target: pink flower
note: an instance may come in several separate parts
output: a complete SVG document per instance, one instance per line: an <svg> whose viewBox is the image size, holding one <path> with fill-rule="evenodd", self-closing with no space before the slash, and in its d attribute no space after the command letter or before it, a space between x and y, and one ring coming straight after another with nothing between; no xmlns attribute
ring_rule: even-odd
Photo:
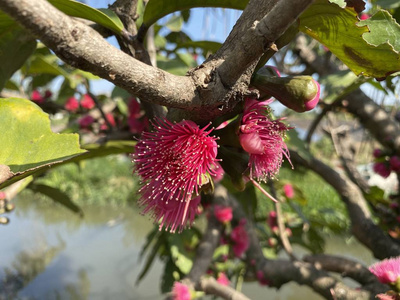
<svg viewBox="0 0 400 300"><path fill-rule="evenodd" d="M369 270L378 278L380 282L385 284L390 283L395 283L396 281L400 275L400 257L396 257L396 258L385 259L381 261L376 263L369 267Z"/></svg>
<svg viewBox="0 0 400 300"><path fill-rule="evenodd" d="M249 246L249 238L246 231L245 226L246 222L243 219L239 224L239 225L234 228L231 233L231 237L232 241L234 241L233 251L236 257L241 257L247 250Z"/></svg>
<svg viewBox="0 0 400 300"><path fill-rule="evenodd" d="M86 94L84 95L83 95L80 101L80 105L84 108L87 109L91 109L95 106L95 102L94 101L91 97L90 95Z"/></svg>
<svg viewBox="0 0 400 300"><path fill-rule="evenodd" d="M271 284L271 282L265 278L263 271L259 270L256 272L256 276L258 280L258 281L260 284L261 285L267 286Z"/></svg>
<svg viewBox="0 0 400 300"><path fill-rule="evenodd" d="M283 187L284 192L286 197L290 199L292 199L294 196L294 190L292 185L290 184L285 184Z"/></svg>
<svg viewBox="0 0 400 300"><path fill-rule="evenodd" d="M173 286L172 293L173 299L176 300L189 300L191 299L190 288L185 285L179 282L175 282Z"/></svg>
<svg viewBox="0 0 400 300"><path fill-rule="evenodd" d="M386 178L390 175L391 171L389 167L386 163L382 162L376 162L375 164L374 162L373 168L374 172L375 172L381 176L385 178Z"/></svg>
<svg viewBox="0 0 400 300"><path fill-rule="evenodd" d="M64 107L67 111L74 112L78 110L79 108L79 104L78 100L74 97L70 97L65 104Z"/></svg>
<svg viewBox="0 0 400 300"><path fill-rule="evenodd" d="M183 121L174 124L166 120L156 120L154 125L156 131L143 133L135 148L136 152L133 156L136 165L135 169L143 181L143 186L140 190L141 196L138 203L144 207L143 213L151 212L154 219L160 221L160 229L164 226L172 232L177 230L182 231L188 221L192 224L200 199L199 197L192 199L194 196L198 196L203 185L209 183L210 175L215 175L217 148L216 138L208 136L212 130L206 131L207 126L201 129L193 121Z"/></svg>
<svg viewBox="0 0 400 300"><path fill-rule="evenodd" d="M218 221L222 223L226 223L231 221L233 216L232 213L232 208L230 207L225 207L217 205L215 205L214 210L214 214Z"/></svg>
<svg viewBox="0 0 400 300"><path fill-rule="evenodd" d="M33 90L31 94L31 101L35 102L39 104L44 103L45 99L42 96L38 90Z"/></svg>
<svg viewBox="0 0 400 300"><path fill-rule="evenodd" d="M81 118L80 118L78 122L81 129L87 129L94 123L95 119L90 115L86 115Z"/></svg>
<svg viewBox="0 0 400 300"><path fill-rule="evenodd" d="M256 100L247 98L245 103L245 107L240 128L239 136L239 140L244 150L250 154L249 164L250 172L250 177L255 178L259 180L264 181L275 176L278 172L283 160L283 155L290 161L289 156L289 152L286 145L283 140L284 140L286 132L289 128L284 124L278 120L270 120L269 116L270 110L268 106L273 100L269 100L260 102Z"/></svg>
<svg viewBox="0 0 400 300"><path fill-rule="evenodd" d="M225 286L229 286L230 282L230 280L229 280L224 272L220 272L218 275L217 282L222 285Z"/></svg>
<svg viewBox="0 0 400 300"><path fill-rule="evenodd" d="M6 199L6 193L2 191L0 191L0 200L2 200Z"/></svg>
<svg viewBox="0 0 400 300"><path fill-rule="evenodd" d="M391 169L392 170L397 173L398 172L400 172L400 157L396 156L392 156L389 161Z"/></svg>

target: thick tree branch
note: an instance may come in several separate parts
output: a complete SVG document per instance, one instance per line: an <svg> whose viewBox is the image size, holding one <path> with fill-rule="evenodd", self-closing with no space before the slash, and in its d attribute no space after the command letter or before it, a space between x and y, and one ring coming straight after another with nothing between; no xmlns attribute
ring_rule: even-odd
<svg viewBox="0 0 400 300"><path fill-rule="evenodd" d="M200 100L196 95L194 83L187 77L179 77L149 66L131 57L107 43L98 33L89 27L67 16L55 8L48 2L44 0L5 0L0 2L0 8L7 13L28 30L35 34L42 42L56 53L65 62L73 66L92 73L110 81L146 101L152 101L158 104L174 107L187 108L201 106Z"/></svg>
<svg viewBox="0 0 400 300"><path fill-rule="evenodd" d="M323 179L335 189L347 207L352 226L352 231L356 238L373 252L374 256L379 259L383 259L388 257L400 255L400 246L388 237L372 220L370 211L361 191L355 184L322 162L314 158L309 159L307 160L303 158L295 151L290 151L292 163L295 165L301 165L313 171L323 178Z"/></svg>
<svg viewBox="0 0 400 300"><path fill-rule="evenodd" d="M361 264L346 258L330 255L321 254L317 255L311 255L304 257L304 261L314 264L317 268L327 270L325 271L340 273L344 277L349 277L362 284L364 288L369 287L369 290L373 291L377 293L381 292L388 288L387 286L379 282L376 276L371 273L368 268L367 268Z"/></svg>

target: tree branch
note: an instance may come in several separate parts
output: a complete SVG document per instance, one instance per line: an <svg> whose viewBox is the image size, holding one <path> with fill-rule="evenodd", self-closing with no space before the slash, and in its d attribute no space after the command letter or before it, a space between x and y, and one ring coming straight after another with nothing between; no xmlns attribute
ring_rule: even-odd
<svg viewBox="0 0 400 300"><path fill-rule="evenodd" d="M352 231L356 238L373 252L374 256L379 259L383 259L388 257L400 255L400 246L388 237L372 220L368 206L359 188L352 182L322 162L314 158L306 160L294 151L290 151L291 156L291 160L294 165L301 165L313 171L323 178L323 179L335 189L347 207L352 227Z"/></svg>
<svg viewBox="0 0 400 300"><path fill-rule="evenodd" d="M277 260L269 260L264 257L260 243L255 230L252 224L246 217L245 213L238 202L231 196L229 198L229 205L233 208L235 220L245 218L247 219L246 230L249 237L250 244L246 254L246 261L253 262L257 269L262 271L266 279L270 282L269 286L279 288L286 283L293 281L308 286L327 299L337 300L342 299L350 300L363 299L374 299L375 294L372 294L363 288L359 290L350 288L330 275L326 271L318 269L310 263L299 261L291 261L279 259ZM383 292L386 290L378 290L378 292Z"/></svg>
<svg viewBox="0 0 400 300"><path fill-rule="evenodd" d="M110 81L116 85L139 97L145 101L151 101L157 104L188 109L197 106L201 106L200 99L196 96L195 86L189 77L179 77L149 66L133 58L112 46L107 42L95 31L89 27L67 16L58 10L45 0L5 0L0 2L0 8L7 13L28 30L35 34L44 44L55 52L57 56L72 66L90 72Z"/></svg>

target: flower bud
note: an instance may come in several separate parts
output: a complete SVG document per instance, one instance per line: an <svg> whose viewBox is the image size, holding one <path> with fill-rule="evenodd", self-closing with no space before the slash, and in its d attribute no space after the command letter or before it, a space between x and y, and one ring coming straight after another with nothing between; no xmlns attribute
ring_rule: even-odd
<svg viewBox="0 0 400 300"><path fill-rule="evenodd" d="M283 77L271 76L269 71L262 67L252 78L251 84L258 89L263 97L272 96L287 107L297 112L304 112L313 109L318 103L320 95L320 84L310 76L293 76Z"/></svg>

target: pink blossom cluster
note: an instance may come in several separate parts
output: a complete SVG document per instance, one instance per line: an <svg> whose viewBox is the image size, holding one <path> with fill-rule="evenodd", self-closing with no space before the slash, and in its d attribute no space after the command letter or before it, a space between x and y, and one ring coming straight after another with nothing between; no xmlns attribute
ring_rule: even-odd
<svg viewBox="0 0 400 300"><path fill-rule="evenodd" d="M373 153L375 160L373 167L374 172L385 178L386 178L390 175L392 171L396 173L400 173L400 157L396 155L389 156L383 150L379 149L375 149Z"/></svg>
<svg viewBox="0 0 400 300"><path fill-rule="evenodd" d="M95 107L95 103L91 96L87 94L84 94L79 101L74 97L69 97L64 105L64 107L65 109L70 112L77 112L81 106L84 109L89 110Z"/></svg>
<svg viewBox="0 0 400 300"><path fill-rule="evenodd" d="M52 92L48 90L46 90L43 94L38 91L39 90L35 90L37 89L33 90L30 97L31 101L32 101L38 104L42 104L46 101L51 98L52 94Z"/></svg>

